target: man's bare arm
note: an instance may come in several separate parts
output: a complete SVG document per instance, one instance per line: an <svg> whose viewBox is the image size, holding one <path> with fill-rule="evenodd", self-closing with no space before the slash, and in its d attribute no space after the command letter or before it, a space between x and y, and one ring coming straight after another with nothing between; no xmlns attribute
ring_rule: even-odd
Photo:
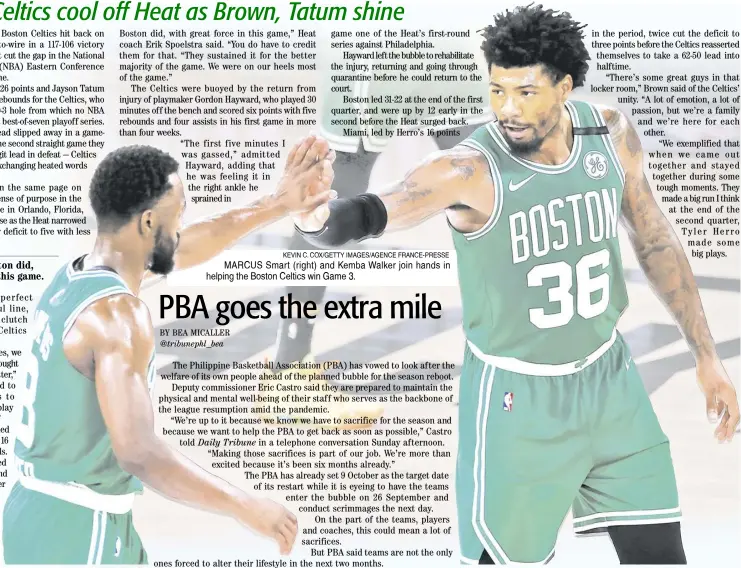
<svg viewBox="0 0 741 568"><path fill-rule="evenodd" d="M488 165L485 158L479 152L472 150L455 150L436 153L408 173L404 179L394 184L379 195L388 212L387 230L393 231L411 228L454 205L476 206L475 197L472 188L483 180L490 180Z"/></svg>
<svg viewBox="0 0 741 568"><path fill-rule="evenodd" d="M181 270L196 266L207 261L228 249L247 235L264 227L282 218L287 214L287 210L278 197L270 195L252 202L248 206L234 208L194 222L185 227L181 233L180 243L175 255L175 270Z"/></svg>
<svg viewBox="0 0 741 568"><path fill-rule="evenodd" d="M155 434L152 404L147 383L148 365L154 349L154 334L148 311L142 302L133 296L119 295L96 302L83 313L75 324L76 332L91 349L94 363L94 377L99 403L115 455L121 467L164 496L184 504L233 517L262 535L275 539L283 553L288 553L292 547L297 527L295 517L280 505L271 501L250 496L201 468L170 447Z"/></svg>
<svg viewBox="0 0 741 568"><path fill-rule="evenodd" d="M643 151L638 136L628 119L618 111L610 109L603 112L625 173L625 179L622 206L622 218L641 266L655 291L679 325L697 364L697 380L705 397L707 418L712 422L718 422L715 435L719 441L728 441L732 439L741 418L738 401L734 386L727 374L717 353L714 341L710 333L694 276L680 242L655 200L643 170Z"/></svg>
<svg viewBox="0 0 741 568"><path fill-rule="evenodd" d="M617 110L605 109L603 113L625 173L625 180L622 204L622 219L641 267L655 291L671 313L681 329L696 361L717 359L715 344L709 330L694 276L682 246L671 225L656 202L644 172L642 146L637 133L626 117Z"/></svg>
<svg viewBox="0 0 741 568"><path fill-rule="evenodd" d="M476 191L483 186L491 187L491 178L487 161L477 150L455 149L434 154L407 173L405 177L377 195L367 194L351 199L337 199L311 213L294 216L294 221L306 238L318 246L339 246L377 236L388 230L392 231L408 229L453 206L462 205L479 210L492 207L493 191L486 192ZM488 199L489 204L479 203Z"/></svg>

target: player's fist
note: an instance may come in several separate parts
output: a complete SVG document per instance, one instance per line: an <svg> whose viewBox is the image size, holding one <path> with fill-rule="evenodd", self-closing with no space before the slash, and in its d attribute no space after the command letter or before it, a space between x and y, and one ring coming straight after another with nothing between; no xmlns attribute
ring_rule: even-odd
<svg viewBox="0 0 741 568"><path fill-rule="evenodd" d="M334 156L325 140L312 135L305 138L294 146L289 153L285 166L284 172L275 194L276 199L289 213L294 214L310 211L326 203L331 197L331 187L334 177L333 166Z"/></svg>
<svg viewBox="0 0 741 568"><path fill-rule="evenodd" d="M705 396L707 417L711 423L718 423L714 436L721 442L726 441L730 442L739 424L739 405L735 388L719 359L715 359L698 363L697 370L697 378L699 385Z"/></svg>
<svg viewBox="0 0 741 568"><path fill-rule="evenodd" d="M281 505L269 499L263 498L251 498L242 508L239 515L239 520L244 524L262 536L275 540L278 544L281 555L288 555L292 550L298 530L297 519L290 511Z"/></svg>

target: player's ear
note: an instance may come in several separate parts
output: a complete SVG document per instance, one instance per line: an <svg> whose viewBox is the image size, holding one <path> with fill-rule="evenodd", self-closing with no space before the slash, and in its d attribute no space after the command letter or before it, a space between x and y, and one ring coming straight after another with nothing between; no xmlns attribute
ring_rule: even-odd
<svg viewBox="0 0 741 568"><path fill-rule="evenodd" d="M565 102L568 98L573 89L573 79L571 75L567 73L559 83L558 88L561 98Z"/></svg>
<svg viewBox="0 0 741 568"><path fill-rule="evenodd" d="M154 232L155 221L153 212L150 208L141 213L139 220L138 227L140 233L143 237L147 237Z"/></svg>

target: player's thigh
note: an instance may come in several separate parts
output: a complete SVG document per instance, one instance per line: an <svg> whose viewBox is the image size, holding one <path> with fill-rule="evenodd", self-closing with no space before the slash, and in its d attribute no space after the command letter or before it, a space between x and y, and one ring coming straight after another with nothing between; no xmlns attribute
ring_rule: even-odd
<svg viewBox="0 0 741 568"><path fill-rule="evenodd" d="M589 474L574 503L574 529L579 534L603 532L609 527L625 525L642 525L675 522L681 519L676 481L668 441L615 461L596 466Z"/></svg>
<svg viewBox="0 0 741 568"><path fill-rule="evenodd" d="M3 516L3 538L4 558L6 564L87 564L93 562L101 540L101 528L92 510L69 503L44 494L26 489L16 483L6 503Z"/></svg>
<svg viewBox="0 0 741 568"><path fill-rule="evenodd" d="M474 482L474 463L477 441L476 434L477 422L472 414L478 409L481 386L485 384L485 377L489 370L487 365L475 357L466 349L459 385L459 434L456 471L456 487L457 523L459 538L459 550L461 564L477 564L483 548L473 524Z"/></svg>
<svg viewBox="0 0 741 568"><path fill-rule="evenodd" d="M572 411L576 382L514 374L485 364L471 373L466 400L461 394L460 425L461 437L458 464L458 517L462 558L479 559L484 548L496 563L525 562L543 562L552 556L559 528L591 465L588 438L579 422L579 414Z"/></svg>
<svg viewBox="0 0 741 568"><path fill-rule="evenodd" d="M146 564L147 556L140 539L133 526L131 513L113 514L76 505L39 492L29 490L16 483L6 502L3 514L3 541L5 564Z"/></svg>
<svg viewBox="0 0 741 568"><path fill-rule="evenodd" d="M109 524L102 554L103 563L110 564L120 564L131 565L147 563L147 555L142 542L134 526L132 514L108 515Z"/></svg>
<svg viewBox="0 0 741 568"><path fill-rule="evenodd" d="M638 371L627 348L620 338L613 350L614 358L610 376L594 377L595 389L595 412L593 416L595 426L592 432L592 445L594 449L594 464L574 504L574 522L577 533L604 531L609 526L663 523L681 519L674 468L669 441L662 430Z"/></svg>

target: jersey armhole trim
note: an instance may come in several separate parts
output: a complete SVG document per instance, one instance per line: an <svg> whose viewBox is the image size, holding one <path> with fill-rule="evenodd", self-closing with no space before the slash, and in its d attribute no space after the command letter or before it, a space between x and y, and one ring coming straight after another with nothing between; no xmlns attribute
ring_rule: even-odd
<svg viewBox="0 0 741 568"><path fill-rule="evenodd" d="M623 184L625 183L625 173L619 158L611 136L608 129L607 134L600 135L607 151L616 167L619 176ZM607 126L603 116L599 110L591 104L587 102L597 125L607 127Z"/></svg>
<svg viewBox="0 0 741 568"><path fill-rule="evenodd" d="M115 295L133 295L128 288L116 285L99 291L87 298L77 306L65 321L62 337L63 342L66 336L72 328L80 314L88 307L98 300Z"/></svg>
<svg viewBox="0 0 741 568"><path fill-rule="evenodd" d="M490 155L480 143L472 139L461 141L460 145L476 150L484 156L487 160L494 185L494 195L495 203L492 212L484 225L479 229L473 232L465 233L458 230L448 221L448 223L454 231L463 236L470 241L475 240L482 237L490 231L495 225L501 215L503 208L503 185L501 175L498 168Z"/></svg>
<svg viewBox="0 0 741 568"><path fill-rule="evenodd" d="M128 286L121 276L116 271L99 268L88 269L90 270L77 271L73 269L74 259L67 264L66 270L66 274L70 282L73 281L95 277L106 276L115 280L122 286L129 290Z"/></svg>

